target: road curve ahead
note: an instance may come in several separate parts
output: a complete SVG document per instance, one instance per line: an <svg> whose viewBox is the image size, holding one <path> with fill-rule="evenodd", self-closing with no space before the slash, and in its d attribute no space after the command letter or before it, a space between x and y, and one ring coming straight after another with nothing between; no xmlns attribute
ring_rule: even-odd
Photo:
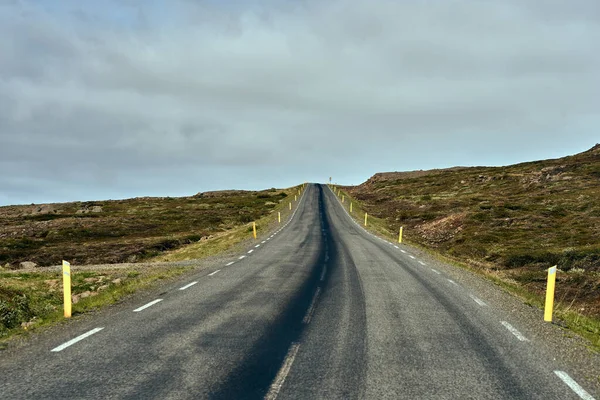
<svg viewBox="0 0 600 400"><path fill-rule="evenodd" d="M295 214L273 234L263 238L225 264L208 268L168 289L71 324L51 335L42 335L14 353L0 354L0 399L426 399L574 399L594 399L564 369L560 361L546 355L514 321L472 293L470 289L416 256L409 247L395 245L374 237L355 224L328 186L308 185Z"/></svg>

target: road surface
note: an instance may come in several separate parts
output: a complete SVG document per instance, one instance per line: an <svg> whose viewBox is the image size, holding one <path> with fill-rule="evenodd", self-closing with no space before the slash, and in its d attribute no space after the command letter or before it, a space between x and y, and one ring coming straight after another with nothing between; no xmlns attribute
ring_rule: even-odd
<svg viewBox="0 0 600 400"><path fill-rule="evenodd" d="M243 253L222 265L212 266L160 291L132 299L124 304L35 339L15 353L0 355L0 399L13 399L423 399L593 399L594 390L579 386L581 371L568 371L568 364L551 354L542 339L492 300L481 297L480 293L410 247L393 244L372 236L354 222L328 186L308 185L294 216L271 235L260 239Z"/></svg>

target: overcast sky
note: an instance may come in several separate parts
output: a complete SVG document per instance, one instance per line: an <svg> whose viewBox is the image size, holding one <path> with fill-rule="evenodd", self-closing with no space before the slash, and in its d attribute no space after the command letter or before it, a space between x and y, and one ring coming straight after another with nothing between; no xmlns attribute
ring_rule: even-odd
<svg viewBox="0 0 600 400"><path fill-rule="evenodd" d="M336 183L359 184L376 172L437 168L458 165L505 165L523 161L558 157L584 151L600 141L600 1L505 0L501 1L281 0L277 1L105 0L99 2L55 0L0 0L0 205L60 201L127 198L146 195L175 196L219 189L255 189L290 186L304 181L325 182L331 175Z"/></svg>

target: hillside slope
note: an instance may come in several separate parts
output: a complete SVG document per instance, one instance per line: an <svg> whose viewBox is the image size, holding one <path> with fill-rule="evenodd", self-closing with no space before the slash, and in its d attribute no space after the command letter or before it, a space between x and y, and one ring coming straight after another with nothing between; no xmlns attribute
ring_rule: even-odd
<svg viewBox="0 0 600 400"><path fill-rule="evenodd" d="M386 228L394 233L403 225L407 239L479 268L487 270L518 283L535 292L542 293L545 287L545 269L556 264L564 273L559 274L556 300L574 307L586 314L600 317L600 144L587 151L565 158L524 163L505 167L459 167L443 170L421 171L377 174L359 186L343 188L358 201L369 214L382 219Z"/></svg>
<svg viewBox="0 0 600 400"><path fill-rule="evenodd" d="M139 198L120 200L0 207L0 267L11 269L18 268L21 262L34 262L40 266L57 265L64 259L71 261L73 265L134 262L156 256L166 251L208 238L221 232L225 232L237 226L251 222L271 213L292 189L280 190L270 189L261 192L231 191L200 193L194 196L177 198Z"/></svg>

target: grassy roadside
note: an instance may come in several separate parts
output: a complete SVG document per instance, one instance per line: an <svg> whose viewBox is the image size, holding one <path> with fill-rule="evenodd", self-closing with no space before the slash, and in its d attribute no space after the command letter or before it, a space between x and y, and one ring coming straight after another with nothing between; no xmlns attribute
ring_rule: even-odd
<svg viewBox="0 0 600 400"><path fill-rule="evenodd" d="M202 259L225 251L243 242L252 238L252 223L244 223L193 242L192 244L159 254L138 264L91 266L72 265L73 316L96 310L108 305L116 303L142 289L147 289L161 282L171 280L194 269L194 267L177 265L168 262ZM26 335L64 321L63 312L62 275L58 268L38 267L33 269L21 270L0 270L0 350L7 348L9 339ZM270 201L268 213L264 214L264 210L248 210L248 200L244 199L245 204L244 215L264 215L256 219L258 238L278 225L276 213L281 212L282 224L298 206L293 196L298 196L299 202L302 185L290 188L276 191L277 205L272 200L274 196L270 194L258 194L262 206ZM293 210L288 210L291 201Z"/></svg>
<svg viewBox="0 0 600 400"><path fill-rule="evenodd" d="M524 287L514 280L506 277L500 271L478 268L468 264L462 260L443 254L409 239L404 235L403 241L426 252L435 258L441 261L469 271L490 280L505 291L521 299L524 303L537 308L543 310L545 298L539 293L533 292ZM557 296L554 309L554 322L569 329L588 340L593 350L600 353L600 319L582 314L573 308L573 303ZM332 186L332 189L341 200L344 196L343 206L348 212L351 202L353 211L350 215L364 227L365 206L345 190ZM387 220L369 215L367 229L378 236L394 242L398 240L398 232L392 232L388 227ZM566 274L564 271L558 274Z"/></svg>
<svg viewBox="0 0 600 400"><path fill-rule="evenodd" d="M42 330L47 327L64 321L63 310L62 275L61 271L47 269L33 272L0 272L0 346L0 350L7 347L9 338L23 335ZM83 267L72 269L72 288L73 300L72 313L73 317L115 303L139 290L148 288L159 282L172 279L192 269L192 267L140 266L135 267L94 270Z"/></svg>
<svg viewBox="0 0 600 400"><path fill-rule="evenodd" d="M153 262L161 262L184 261L195 259L202 259L225 251L247 240L252 240L253 228L252 223L248 223L218 234L211 239L191 244L175 250L165 252L162 254L149 260ZM281 213L281 223L283 224L289 218L296 208L301 197L302 190L302 186L296 186L291 188L282 190L287 196L275 206L269 214L256 220L257 237L260 238L272 230L278 225L278 213ZM290 203L292 203L292 209L288 208Z"/></svg>

